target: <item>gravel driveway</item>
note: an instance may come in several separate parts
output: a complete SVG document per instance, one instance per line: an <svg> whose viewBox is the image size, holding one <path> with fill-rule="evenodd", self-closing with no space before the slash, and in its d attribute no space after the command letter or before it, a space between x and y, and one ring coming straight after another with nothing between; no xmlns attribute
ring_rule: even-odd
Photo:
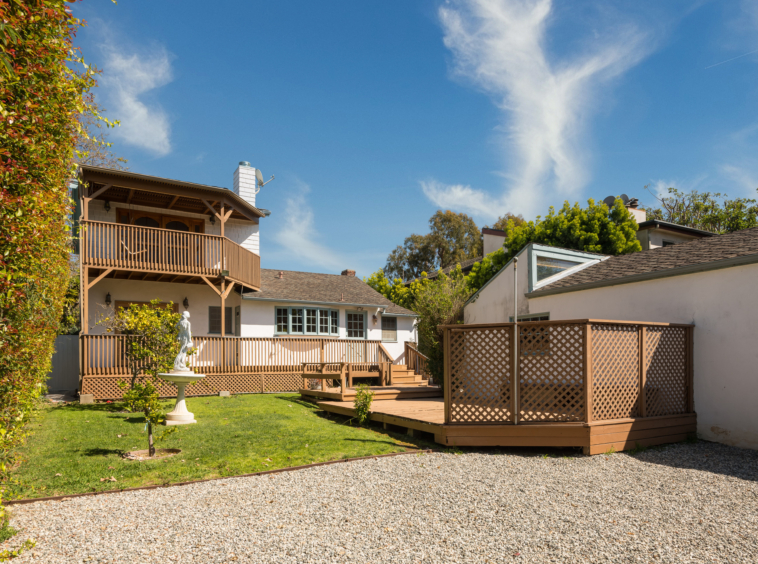
<svg viewBox="0 0 758 564"><path fill-rule="evenodd" d="M634 455L547 457L531 452L410 455L333 465L262 477L230 479L187 486L39 503L13 507L12 525L24 531L10 542L15 544L26 538L36 538L37 546L13 562L219 563L224 562L441 562L758 562L758 452L704 442L671 446Z"/></svg>

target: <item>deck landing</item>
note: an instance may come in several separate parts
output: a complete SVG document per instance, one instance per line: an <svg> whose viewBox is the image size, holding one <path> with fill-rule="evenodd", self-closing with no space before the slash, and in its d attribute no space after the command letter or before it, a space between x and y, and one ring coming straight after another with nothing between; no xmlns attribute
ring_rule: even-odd
<svg viewBox="0 0 758 564"><path fill-rule="evenodd" d="M424 398L442 398L443 392L441 388L436 386L416 385L411 384L407 385L400 384L392 386L371 386L370 388L374 393L374 402L386 400L403 400ZM299 389L299 393L303 396L318 399L328 400L336 402L349 402L351 406L357 391L353 388L347 388L343 394L339 388L328 388L324 390Z"/></svg>

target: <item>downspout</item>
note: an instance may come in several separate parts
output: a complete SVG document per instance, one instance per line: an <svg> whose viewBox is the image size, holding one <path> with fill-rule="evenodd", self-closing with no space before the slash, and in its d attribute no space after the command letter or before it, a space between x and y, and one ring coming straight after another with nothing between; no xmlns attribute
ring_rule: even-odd
<svg viewBox="0 0 758 564"><path fill-rule="evenodd" d="M514 364L514 372L513 376L514 380L512 404L514 415L514 425L518 425L518 368L519 364L518 359L518 347L519 335L517 322L518 316L517 297L518 299L518 289L517 268L518 258L514 256L514 304L513 329L514 339L512 348L515 359Z"/></svg>

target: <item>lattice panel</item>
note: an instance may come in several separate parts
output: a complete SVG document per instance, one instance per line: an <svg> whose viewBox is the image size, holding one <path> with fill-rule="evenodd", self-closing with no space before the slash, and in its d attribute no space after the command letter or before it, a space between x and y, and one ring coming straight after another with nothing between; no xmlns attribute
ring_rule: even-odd
<svg viewBox="0 0 758 564"><path fill-rule="evenodd" d="M299 390L303 381L300 374L266 374L264 379L266 392L294 392Z"/></svg>
<svg viewBox="0 0 758 564"><path fill-rule="evenodd" d="M519 326L519 420L524 421L559 421L564 422L584 420L584 374L583 351L583 325L539 325L531 327Z"/></svg>
<svg viewBox="0 0 758 564"><path fill-rule="evenodd" d="M646 402L647 416L671 415L685 413L687 409L686 335L686 329L682 327L652 327L646 329L646 360L647 364L646 393Z"/></svg>
<svg viewBox="0 0 758 564"><path fill-rule="evenodd" d="M512 331L510 327L458 331L450 331L450 421L458 423L510 422L510 412L511 390L510 358Z"/></svg>
<svg viewBox="0 0 758 564"><path fill-rule="evenodd" d="M592 354L593 420L604 420L638 417L640 383L639 364L639 334L636 326L620 325L592 325Z"/></svg>
<svg viewBox="0 0 758 564"><path fill-rule="evenodd" d="M216 395L220 391L228 391L232 393L259 393L263 392L262 383L262 378L260 374L234 374L230 375L207 375L205 379L195 384L188 386L185 390L186 396ZM121 399L123 392L118 385L118 381L129 382L130 377L89 377L85 376L82 385L82 394L93 394L96 399ZM161 397L175 397L177 392L175 385L163 381L158 391ZM282 389L269 389L268 379L273 376L266 375L266 391L296 391L298 388ZM276 378L281 375L276 375L272 378Z"/></svg>

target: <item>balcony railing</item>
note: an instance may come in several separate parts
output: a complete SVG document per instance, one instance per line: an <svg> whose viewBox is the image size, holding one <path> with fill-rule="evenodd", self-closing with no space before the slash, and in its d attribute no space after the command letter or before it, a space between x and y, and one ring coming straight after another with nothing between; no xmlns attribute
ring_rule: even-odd
<svg viewBox="0 0 758 564"><path fill-rule="evenodd" d="M228 277L242 284L260 289L260 257L226 238L221 236L102 222L87 221L83 223L81 257L83 266L173 274L218 277L226 270Z"/></svg>

